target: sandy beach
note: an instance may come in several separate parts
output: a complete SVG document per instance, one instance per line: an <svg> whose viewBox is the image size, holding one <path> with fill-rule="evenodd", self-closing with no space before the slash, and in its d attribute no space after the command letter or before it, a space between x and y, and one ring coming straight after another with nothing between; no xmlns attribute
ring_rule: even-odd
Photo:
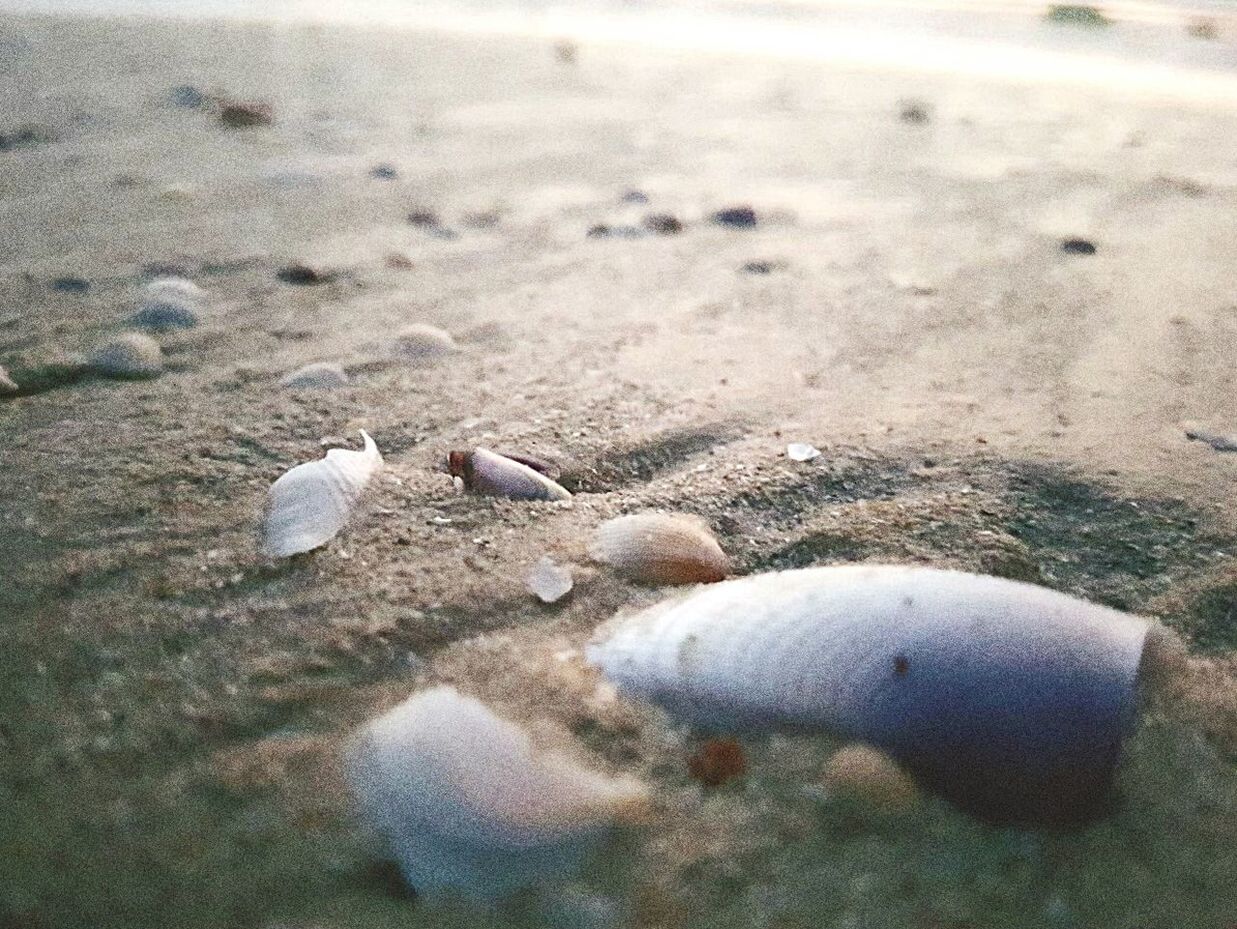
<svg viewBox="0 0 1237 929"><path fill-rule="evenodd" d="M1207 42L1166 26L1157 65L1186 76L1156 92L1099 78L1044 81L579 37L542 25L524 35L427 28L0 16L0 134L35 129L0 152L0 355L20 391L0 398L0 926L620 926L1225 927L1237 920L1237 568L1237 459L1186 433L1237 434L1237 101L1233 27ZM1064 832L985 826L936 799L898 817L837 807L808 790L836 739L773 737L748 743L750 774L737 785L702 790L684 767L695 737L647 707L593 701L593 682L564 661L614 612L663 597L589 562L588 541L604 518L653 508L702 516L742 574L819 564L896 561L1002 574L1165 620L1192 650L1185 697L1145 714L1120 771L1120 804L1102 822ZM428 682L451 682L519 719L548 721L574 734L606 770L640 775L655 788L659 816L622 837L564 890L494 912L419 905L356 818L338 777L338 748L356 726ZM267 489L282 472L339 444L357 449L365 428L387 460L351 527L318 553L273 563L256 549ZM46 375L127 327L141 283L170 272L205 290L201 324L159 336L167 369L150 381ZM446 469L447 452L482 445L557 462L571 505L501 501L457 492ZM273 124L233 130L174 89L270 104ZM539 604L524 581L543 554L574 567L576 588L560 605ZM448 330L458 352L392 361L393 333L414 322ZM342 364L351 383L333 390L289 390L280 378L316 360ZM716 224L715 210L752 207L752 228ZM789 461L789 442L815 444L819 459ZM317 284L280 279L294 263L314 270ZM678 219L678 233L652 232L654 214Z"/></svg>

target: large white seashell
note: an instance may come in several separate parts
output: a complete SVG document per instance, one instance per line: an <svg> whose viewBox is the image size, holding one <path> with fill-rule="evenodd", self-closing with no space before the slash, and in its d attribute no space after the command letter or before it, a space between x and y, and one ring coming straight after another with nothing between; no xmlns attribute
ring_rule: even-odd
<svg viewBox="0 0 1237 929"><path fill-rule="evenodd" d="M348 753L347 772L364 814L387 837L407 879L419 894L433 897L453 890L475 898L494 899L513 890L570 874L590 848L613 823L638 821L648 814L648 791L634 778L614 778L589 770L563 755L537 748L522 728L493 714L485 705L448 687L437 687L414 696L364 727Z"/></svg>
<svg viewBox="0 0 1237 929"><path fill-rule="evenodd" d="M101 345L90 358L90 365L97 373L116 378L147 378L156 377L163 371L163 354L159 343L145 334L134 332L126 332Z"/></svg>
<svg viewBox="0 0 1237 929"><path fill-rule="evenodd" d="M696 519L674 515L647 513L624 516L606 521L599 527L590 551L591 557L612 567L635 580L651 584L683 584L716 582L725 578L730 572L729 560L705 525Z"/></svg>
<svg viewBox="0 0 1237 929"><path fill-rule="evenodd" d="M150 282L142 290L138 309L132 318L133 325L158 331L181 328L193 328L199 321L204 294L201 288L189 280L178 277L163 277Z"/></svg>
<svg viewBox="0 0 1237 929"><path fill-rule="evenodd" d="M345 526L356 502L369 480L382 468L383 459L371 437L363 429L364 450L330 449L323 459L298 465L279 477L270 488L262 544L262 552L269 557L285 557L314 549L326 543Z"/></svg>
<svg viewBox="0 0 1237 929"><path fill-rule="evenodd" d="M564 500L572 498L570 492L551 479L526 464L477 446L472 452L454 451L449 453L448 466L451 474L461 478L468 489L478 493L524 500Z"/></svg>
<svg viewBox="0 0 1237 929"><path fill-rule="evenodd" d="M782 572L721 583L608 625L586 654L622 691L650 698L677 714L712 727L779 726L829 730L884 749L930 787L978 813L998 818L1067 820L1092 810L1108 791L1124 734L1134 719L1139 662L1150 625L1145 620L1032 585L960 572L898 566L841 566Z"/></svg>

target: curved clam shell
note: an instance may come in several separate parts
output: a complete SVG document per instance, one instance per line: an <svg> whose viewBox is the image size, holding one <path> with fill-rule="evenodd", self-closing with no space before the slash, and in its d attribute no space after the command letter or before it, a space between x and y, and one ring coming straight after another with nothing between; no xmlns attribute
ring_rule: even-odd
<svg viewBox="0 0 1237 929"><path fill-rule="evenodd" d="M682 516L649 513L624 516L609 520L599 527L590 551L591 557L612 567L635 580L650 584L676 584L709 583L723 580L730 572L729 560L707 528L697 520Z"/></svg>
<svg viewBox="0 0 1237 929"><path fill-rule="evenodd" d="M433 895L451 890L491 900L515 889L572 871L585 850L613 823L643 819L649 808L645 786L630 778L612 778L584 767L566 756L538 749L523 729L491 712L485 705L447 686L421 692L365 726L348 753L347 772L363 813L388 838L409 883L421 894Z"/></svg>
<svg viewBox="0 0 1237 929"><path fill-rule="evenodd" d="M346 525L354 505L368 482L382 467L383 459L371 437L363 429L364 450L330 449L323 459L299 465L291 469L274 482L268 491L268 504L262 542L262 552L269 557L286 557L317 548L330 540Z"/></svg>
<svg viewBox="0 0 1237 929"><path fill-rule="evenodd" d="M98 373L108 377L121 378L147 378L156 377L163 371L163 354L159 343L145 334L136 332L125 332L100 346L90 358L90 367Z"/></svg>
<svg viewBox="0 0 1237 929"><path fill-rule="evenodd" d="M204 292L190 280L178 277L164 277L152 281L143 288L138 309L132 318L133 324L146 329L163 330L194 327L198 324Z"/></svg>
<svg viewBox="0 0 1237 929"><path fill-rule="evenodd" d="M570 492L549 478L529 466L481 447L468 451L454 451L449 454L448 465L451 474L462 478L466 488L478 493L524 500L566 500L571 498Z"/></svg>
<svg viewBox="0 0 1237 929"><path fill-rule="evenodd" d="M458 351L458 346L451 334L441 328L419 322L404 328L396 335L393 345L393 352L396 356L408 359L420 359Z"/></svg>
<svg viewBox="0 0 1237 929"><path fill-rule="evenodd" d="M782 726L832 731L886 750L924 784L975 812L992 818L1066 820L1093 810L1107 793L1123 737L1134 718L1139 663L1149 622L1036 586L991 577L916 567L863 565L789 571L730 581L614 622L588 650L588 657L623 691L648 697L675 713L708 726Z"/></svg>

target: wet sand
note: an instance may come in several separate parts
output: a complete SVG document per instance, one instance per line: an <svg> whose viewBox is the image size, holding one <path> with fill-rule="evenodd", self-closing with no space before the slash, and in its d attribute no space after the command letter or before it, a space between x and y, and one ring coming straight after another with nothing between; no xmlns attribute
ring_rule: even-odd
<svg viewBox="0 0 1237 929"><path fill-rule="evenodd" d="M1235 456L1186 439L1186 424L1235 433L1237 107L1143 98L1111 87L992 82L623 44L581 44L571 65L543 38L308 27L3 18L3 127L46 126L52 140L0 152L0 363L13 372L88 348L123 327L141 280L173 269L208 291L206 319L195 329L161 336L169 370L151 382L87 380L0 402L3 728L2 910L11 925L377 925L580 924L599 900L634 925L1009 925L1220 925L1234 913L1226 879L1237 869L1237 681ZM839 808L806 790L834 742L779 739L749 746L753 772L740 786L702 793L683 766L693 740L647 710L591 702L592 681L552 655L575 649L618 608L658 598L587 563L587 540L602 518L647 507L689 511L707 519L741 572L869 559L955 566L1027 579L1169 621L1191 641L1197 685L1185 712L1152 712L1132 743L1113 817L1070 834L982 827L936 800L902 819ZM339 788L332 758L350 728L427 680L449 680L519 717L549 717L570 728L605 765L650 779L664 814L655 827L627 837L564 895L498 916L424 909L397 892ZM365 428L388 460L355 525L320 553L273 566L255 552L266 487L286 469ZM458 496L444 467L447 451L479 444L556 459L576 496L570 508ZM275 125L237 131L168 99L182 83L273 104ZM394 330L420 321L450 330L461 351L410 365L383 362ZM544 553L577 566L577 588L563 607L544 608L523 589L527 571ZM317 360L344 363L354 384L320 393L281 389L283 374ZM636 227L652 212L678 217L679 234L587 236L593 226ZM282 284L276 272L297 260L334 276L314 287ZM709 214L742 203L757 211L755 229L721 228ZM813 463L785 459L791 440L823 450ZM927 122L899 119L906 100L922 101ZM52 288L65 275L86 280L84 294ZM1062 251L1077 236L1096 244L1093 256ZM439 226L410 225L413 211L435 212Z"/></svg>

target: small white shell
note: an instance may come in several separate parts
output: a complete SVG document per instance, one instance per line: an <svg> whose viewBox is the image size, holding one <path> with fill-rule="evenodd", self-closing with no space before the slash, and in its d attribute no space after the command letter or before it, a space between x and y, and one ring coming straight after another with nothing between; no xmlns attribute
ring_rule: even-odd
<svg viewBox="0 0 1237 929"><path fill-rule="evenodd" d="M590 551L591 557L642 583L667 584L711 583L724 579L730 572L729 560L714 537L700 521L685 516L648 513L620 517L607 521L599 527Z"/></svg>
<svg viewBox="0 0 1237 929"><path fill-rule="evenodd" d="M371 437L363 429L364 450L330 449L323 459L299 465L291 469L274 482L268 492L268 503L262 543L262 552L269 557L286 557L317 548L332 539L346 524L357 500L371 478L382 468L383 459Z"/></svg>
<svg viewBox="0 0 1237 929"><path fill-rule="evenodd" d="M13 393L19 391L19 386L13 381L4 367L0 365L0 393Z"/></svg>
<svg viewBox="0 0 1237 929"><path fill-rule="evenodd" d="M648 815L648 790L631 778L613 778L585 768L564 755L538 749L522 728L493 714L485 705L446 686L421 692L364 727L348 753L347 772L363 813L387 837L407 879L418 893L432 897L452 890L481 899L495 899L515 889L569 874L576 868L583 853L614 823L638 821Z"/></svg>
<svg viewBox="0 0 1237 929"><path fill-rule="evenodd" d="M996 578L916 567L863 565L787 571L722 583L613 623L586 654L624 692L649 697L674 712L710 726L776 726L824 729L880 747L910 769L921 782L977 812L1001 818L1067 819L1093 806L1108 789L1123 737L1134 716L1138 667L1150 624L1144 620L1039 587Z"/></svg>
<svg viewBox="0 0 1237 929"><path fill-rule="evenodd" d="M478 446L471 452L451 452L448 461L450 472L453 476L462 478L466 488L473 492L522 500L566 500L571 498L570 492L549 478L527 465Z"/></svg>
<svg viewBox="0 0 1237 929"><path fill-rule="evenodd" d="M526 580L528 591L544 603L552 604L566 596L573 588L573 580L570 568L558 566L548 557L542 557L534 566Z"/></svg>
<svg viewBox="0 0 1237 929"><path fill-rule="evenodd" d="M791 461L798 462L805 462L813 460L821 455L820 451L810 444L806 443L790 443L787 447L786 452L787 456Z"/></svg>
<svg viewBox="0 0 1237 929"><path fill-rule="evenodd" d="M349 381L346 371L338 364L326 362L316 362L304 366L284 376L279 382L282 387L294 389L328 389L347 385Z"/></svg>
<svg viewBox="0 0 1237 929"><path fill-rule="evenodd" d="M97 373L116 378L147 378L159 376L163 369L163 355L160 345L152 338L142 333L126 332L100 346L90 358L90 365Z"/></svg>
<svg viewBox="0 0 1237 929"><path fill-rule="evenodd" d="M132 319L133 324L143 328L157 331L181 328L191 328L198 325L204 293L197 285L186 279L178 277L163 277L152 281L143 288L138 309Z"/></svg>
<svg viewBox="0 0 1237 929"><path fill-rule="evenodd" d="M421 359L455 352L459 349L452 335L443 329L428 324L418 323L409 326L400 331L395 338L393 348L394 354L405 359Z"/></svg>

